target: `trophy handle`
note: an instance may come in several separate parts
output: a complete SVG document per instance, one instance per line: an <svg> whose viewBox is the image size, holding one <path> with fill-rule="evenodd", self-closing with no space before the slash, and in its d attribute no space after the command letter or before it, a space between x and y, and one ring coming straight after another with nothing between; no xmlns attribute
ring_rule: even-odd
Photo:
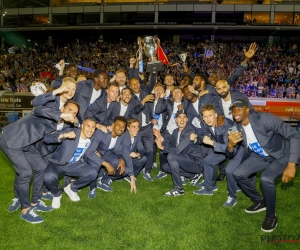
<svg viewBox="0 0 300 250"><path fill-rule="evenodd" d="M143 42L141 38L139 36L137 39L138 45L138 49L136 53L136 56L137 60L141 61L143 59L142 56L142 48L143 50L142 46Z"/></svg>

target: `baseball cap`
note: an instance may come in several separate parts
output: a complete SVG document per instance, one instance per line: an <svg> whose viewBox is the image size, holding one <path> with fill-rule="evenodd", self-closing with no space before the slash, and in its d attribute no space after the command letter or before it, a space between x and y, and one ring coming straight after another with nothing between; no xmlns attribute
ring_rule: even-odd
<svg viewBox="0 0 300 250"><path fill-rule="evenodd" d="M233 107L249 107L249 101L246 99L238 99L232 103L229 109L232 110Z"/></svg>
<svg viewBox="0 0 300 250"><path fill-rule="evenodd" d="M177 118L180 114L184 114L187 115L187 113L185 109L181 109L177 111L176 116Z"/></svg>

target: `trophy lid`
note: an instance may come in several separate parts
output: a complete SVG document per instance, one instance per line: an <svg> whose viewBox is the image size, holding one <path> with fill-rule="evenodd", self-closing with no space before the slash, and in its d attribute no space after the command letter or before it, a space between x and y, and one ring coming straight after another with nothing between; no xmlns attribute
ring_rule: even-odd
<svg viewBox="0 0 300 250"><path fill-rule="evenodd" d="M144 43L150 43L151 41L151 43L155 42L155 37L151 36L146 36L148 37L145 37L142 39Z"/></svg>

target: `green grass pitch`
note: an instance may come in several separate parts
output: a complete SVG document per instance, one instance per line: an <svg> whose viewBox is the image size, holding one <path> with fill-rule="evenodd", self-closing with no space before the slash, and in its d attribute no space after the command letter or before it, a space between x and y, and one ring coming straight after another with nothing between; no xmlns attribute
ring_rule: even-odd
<svg viewBox="0 0 300 250"><path fill-rule="evenodd" d="M64 193L61 203L61 208L48 213L39 213L44 219L43 223L35 225L30 224L20 219L20 211L9 213L7 209L13 197L13 189L14 171L12 165L6 156L0 151L0 182L1 192L0 215L1 226L0 231L0 249L7 250L18 249L22 250L27 249L57 250L62 249L88 250L93 249L175 249L223 250L300 249L300 242L267 243L272 239L280 240L291 239L300 240L300 188L299 171L293 183L284 190L279 179L276 184L277 194L276 212L279 220L276 230L269 234L262 232L260 228L265 216L265 212L257 214L245 214L244 209L253 203L241 192L238 193L238 204L232 208L223 208L222 205L227 197L227 182L218 183L219 190L212 196L199 196L192 194L196 188L188 185L184 186L185 195L178 197L163 197L164 193L172 188L172 181L170 176L153 182L148 182L138 175L137 194L130 193L130 185L125 181L112 183L113 193L106 193L97 189L97 196L94 200L87 197L88 187L78 192L82 200L74 204ZM158 170L152 170L152 176L157 174ZM50 205L52 203L46 200L46 204ZM259 177L256 182L259 188Z"/></svg>

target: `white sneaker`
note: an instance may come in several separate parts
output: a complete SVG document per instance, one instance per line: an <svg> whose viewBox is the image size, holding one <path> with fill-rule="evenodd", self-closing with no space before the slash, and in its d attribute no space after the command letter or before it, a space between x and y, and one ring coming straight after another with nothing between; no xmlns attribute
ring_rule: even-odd
<svg viewBox="0 0 300 250"><path fill-rule="evenodd" d="M158 169L158 166L156 162L154 162L152 166L153 169Z"/></svg>
<svg viewBox="0 0 300 250"><path fill-rule="evenodd" d="M52 205L51 206L55 209L59 209L60 208L62 195L61 195L57 197L53 196Z"/></svg>
<svg viewBox="0 0 300 250"><path fill-rule="evenodd" d="M69 185L64 188L64 192L68 195L71 200L72 201L76 202L80 200L80 198L77 193L77 192L72 191L71 188L71 182Z"/></svg>

